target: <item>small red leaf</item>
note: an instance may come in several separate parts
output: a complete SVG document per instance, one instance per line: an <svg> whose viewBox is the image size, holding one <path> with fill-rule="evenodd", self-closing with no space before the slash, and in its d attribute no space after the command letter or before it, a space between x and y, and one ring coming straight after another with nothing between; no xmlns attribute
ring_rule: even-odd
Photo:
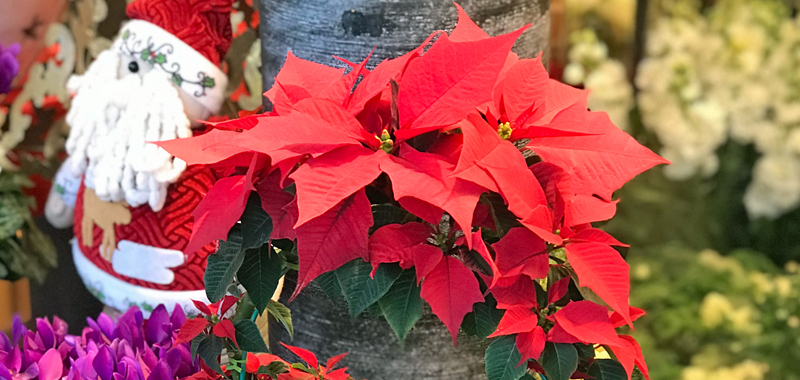
<svg viewBox="0 0 800 380"><path fill-rule="evenodd" d="M570 244L565 247L567 258L578 278L579 286L587 287L596 293L603 301L620 314L628 324L632 326L632 320L630 314L630 307L628 303L629 293L629 266L617 251L607 245L596 243L579 243L577 244Z"/></svg>
<svg viewBox="0 0 800 380"><path fill-rule="evenodd" d="M326 369L330 370L335 366L345 357L350 353L346 352L335 356L329 359L326 364Z"/></svg>
<svg viewBox="0 0 800 380"><path fill-rule="evenodd" d="M202 333L207 326L209 322L204 318L199 317L191 319L187 319L181 327L177 336L174 346L190 341Z"/></svg>
<svg viewBox="0 0 800 380"><path fill-rule="evenodd" d="M497 301L497 307L500 309L508 309L517 306L522 306L530 308L537 308L536 290L532 279L524 275L520 275L513 284L505 287L498 286L491 289L491 292Z"/></svg>
<svg viewBox="0 0 800 380"><path fill-rule="evenodd" d="M249 192L252 187L246 175L238 175L221 179L215 183L192 213L194 219L190 241L184 249L184 253L192 254L214 240L227 239L228 233L231 228L240 218L245 208Z"/></svg>
<svg viewBox="0 0 800 380"><path fill-rule="evenodd" d="M447 255L425 278L422 284L421 295L430 305L433 311L446 326L452 337L455 346L459 328L465 315L472 311L473 304L484 301L479 284L472 271L467 268L457 259Z"/></svg>
<svg viewBox="0 0 800 380"><path fill-rule="evenodd" d="M213 334L221 338L228 338L238 347L235 334L235 329L231 321L227 319L222 319L216 324L214 326L212 330Z"/></svg>
<svg viewBox="0 0 800 380"><path fill-rule="evenodd" d="M488 338L493 338L499 336L524 333L533 331L538 324L539 316L532 310L523 306L524 307L514 307L507 310L500 321L495 332L488 336Z"/></svg>
<svg viewBox="0 0 800 380"><path fill-rule="evenodd" d="M517 365L520 365L524 362L530 359L538 360L545 346L546 337L544 331L541 326L536 326L531 332L521 333L516 336L516 345L519 351L522 355L521 362Z"/></svg>
<svg viewBox="0 0 800 380"><path fill-rule="evenodd" d="M592 302L584 300L584 301L571 302L554 314L555 322L568 333L586 343L601 344L611 344L617 342L617 334L608 317L607 308Z"/></svg>
<svg viewBox="0 0 800 380"><path fill-rule="evenodd" d="M606 232L595 228L589 228L578 231L574 236L573 235L570 239L571 242L593 242L605 244L613 246L629 247L629 245L620 242Z"/></svg>
<svg viewBox="0 0 800 380"><path fill-rule="evenodd" d="M193 303L198 310L203 313L207 315L211 315L212 313L211 311L206 304L200 301L196 300L192 300Z"/></svg>
<svg viewBox="0 0 800 380"><path fill-rule="evenodd" d="M428 224L414 222L403 224L391 224L381 227L373 232L369 240L369 260L373 267L372 276L380 264L396 262L404 269L408 269L415 264L415 252L419 250L428 250L423 246L428 246L441 252L438 248L428 245L426 240L433 235L433 229Z"/></svg>
<svg viewBox="0 0 800 380"><path fill-rule="evenodd" d="M229 309L239 300L239 298L234 296L228 295L226 295L223 299L220 306L219 313L220 317L224 316Z"/></svg>
<svg viewBox="0 0 800 380"><path fill-rule="evenodd" d="M546 277L549 269L549 257L545 241L527 229L518 227L511 229L497 242L492 245L496 253L497 266L503 276L515 276L520 274L524 274L532 278L542 278Z"/></svg>
<svg viewBox="0 0 800 380"><path fill-rule="evenodd" d="M346 199L325 213L316 218L309 221L296 229L299 261L299 269L297 285L291 299L295 298L304 287L320 274L335 269L356 258L368 259L368 231L373 223L371 205L363 189Z"/></svg>
<svg viewBox="0 0 800 380"><path fill-rule="evenodd" d="M548 303L552 304L562 299L566 295L569 288L570 277L564 277L551 285L548 289Z"/></svg>
<svg viewBox="0 0 800 380"><path fill-rule="evenodd" d="M281 343L282 345L296 355L306 362L312 369L318 369L319 365L316 356L311 352L305 349L293 346L288 345L282 342Z"/></svg>

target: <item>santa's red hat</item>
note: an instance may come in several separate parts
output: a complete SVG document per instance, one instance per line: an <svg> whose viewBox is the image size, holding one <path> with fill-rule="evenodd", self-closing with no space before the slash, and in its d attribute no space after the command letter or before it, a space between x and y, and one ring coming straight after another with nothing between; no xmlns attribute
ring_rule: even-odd
<svg viewBox="0 0 800 380"><path fill-rule="evenodd" d="M231 43L232 33L230 20L233 0L135 0L127 6L127 14L132 20L123 26L120 36L114 46L122 53L151 64L154 68L164 71L175 84L210 113L216 113L223 101L227 78L219 68L222 60Z"/></svg>

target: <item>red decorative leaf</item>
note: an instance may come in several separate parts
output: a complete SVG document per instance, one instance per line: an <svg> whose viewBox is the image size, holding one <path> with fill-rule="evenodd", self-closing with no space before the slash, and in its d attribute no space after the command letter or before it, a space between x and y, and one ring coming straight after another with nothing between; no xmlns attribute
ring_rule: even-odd
<svg viewBox="0 0 800 380"><path fill-rule="evenodd" d="M532 331L518 334L516 338L516 345L522 356L519 365L530 359L536 359L538 360L545 346L546 338L544 331L541 326L536 326Z"/></svg>
<svg viewBox="0 0 800 380"><path fill-rule="evenodd" d="M287 192L280 186L281 180L281 173L276 170L256 183L255 188L260 197L262 207L272 220L273 227L271 239L295 239L295 234L294 227L298 216L295 196Z"/></svg>
<svg viewBox="0 0 800 380"><path fill-rule="evenodd" d="M479 229L476 233L472 234L472 249L479 253L479 254L486 262L489 266L492 272L493 279L491 283L490 287L492 287L496 284L499 279L500 270L499 270L498 266L488 250L482 237L482 230Z"/></svg>
<svg viewBox="0 0 800 380"><path fill-rule="evenodd" d="M234 296L228 295L226 295L222 300L219 312L219 314L221 317L225 315L230 308L239 300L239 298Z"/></svg>
<svg viewBox="0 0 800 380"><path fill-rule="evenodd" d="M164 149L172 155L181 159L190 165L199 164L210 164L219 162L243 151L236 147L224 145L224 143L238 136L240 133L231 131L215 129L201 135L187 138L156 142L154 143ZM257 117L252 118L254 121Z"/></svg>
<svg viewBox="0 0 800 380"><path fill-rule="evenodd" d="M465 233L469 234L474 211L479 198L485 190L472 183L451 176L453 172L454 166L439 155L414 151L411 147L404 145L401 150L400 157L393 156L381 161L381 169L388 174L391 180L395 199L401 200L401 204L405 207L402 201L405 197L413 198L425 202L449 213ZM429 222L438 223L439 219Z"/></svg>
<svg viewBox="0 0 800 380"><path fill-rule="evenodd" d="M572 266L578 278L579 286L587 287L593 291L614 310L618 312L628 324L632 324L630 313L630 307L628 303L629 291L629 266L616 250L607 245L596 243L578 243L565 246L568 261Z"/></svg>
<svg viewBox="0 0 800 380"><path fill-rule="evenodd" d="M529 308L517 306L511 308L506 311L501 319L495 332L488 336L488 338L493 338L499 336L524 333L533 331L538 324L539 318L537 314Z"/></svg>
<svg viewBox="0 0 800 380"><path fill-rule="evenodd" d="M579 231L573 236L570 238L570 242L594 242L613 246L628 247L630 246L620 242L613 237L609 234L604 231L594 228L588 228Z"/></svg>
<svg viewBox="0 0 800 380"><path fill-rule="evenodd" d="M211 315L212 313L211 311L206 304L200 301L196 300L192 300L193 303L197 309L201 312L206 315Z"/></svg>
<svg viewBox="0 0 800 380"><path fill-rule="evenodd" d="M344 69L339 69L298 58L290 51L287 55L284 65L275 78L275 85L263 94L272 101L274 109L282 112L301 100L316 95L343 76Z"/></svg>
<svg viewBox="0 0 800 380"><path fill-rule="evenodd" d="M414 222L403 224L389 224L374 231L369 240L369 261L373 267L372 276L380 264L397 262L404 270L414 266L417 251L423 251L422 254L429 254L438 252L439 256L443 256L441 250L428 244L426 240L433 235L433 229L428 224Z"/></svg>
<svg viewBox="0 0 800 380"><path fill-rule="evenodd" d="M497 242L492 245L496 255L497 265L502 275L509 277L524 274L532 278L546 278L549 268L549 256L547 252L547 245L542 239L527 229L518 227L511 229Z"/></svg>
<svg viewBox="0 0 800 380"><path fill-rule="evenodd" d="M228 338L238 347L235 334L235 329L231 321L227 319L222 319L217 323L215 324L212 330L213 334L221 338Z"/></svg>
<svg viewBox="0 0 800 380"><path fill-rule="evenodd" d="M309 365L313 369L318 369L319 367L318 361L316 356L311 352L305 349L285 344L285 343L281 342L281 345L288 349L293 353L299 357Z"/></svg>
<svg viewBox="0 0 800 380"><path fill-rule="evenodd" d="M208 324L208 321L204 318L199 317L191 319L187 319L183 324L180 329L175 342L173 345L176 346L182 343L185 343L190 341L204 331Z"/></svg>
<svg viewBox="0 0 800 380"><path fill-rule="evenodd" d="M421 295L430 305L433 311L445 325L452 336L454 345L456 345L457 333L465 315L472 311L473 304L484 301L479 284L472 271L467 268L457 259L447 255L424 279L421 289Z"/></svg>
<svg viewBox="0 0 800 380"><path fill-rule="evenodd" d="M519 275L513 284L504 287L498 286L491 289L491 292L497 301L497 307L500 309L508 309L517 306L522 306L530 308L537 308L536 289L533 280L523 275Z"/></svg>
<svg viewBox="0 0 800 380"><path fill-rule="evenodd" d="M245 208L248 196L252 186L248 181L248 176L238 175L221 179L216 182L192 213L194 220L191 239L183 251L188 254L194 253L208 243L219 239L226 240L231 227L239 220Z"/></svg>
<svg viewBox="0 0 800 380"><path fill-rule="evenodd" d="M639 368L642 372L645 378L645 379L649 380L649 370L646 363L640 346L636 340L632 336L624 335L619 335L619 338L628 341L633 350L635 355L634 362ZM630 378L630 372L629 375Z"/></svg>
<svg viewBox="0 0 800 380"><path fill-rule="evenodd" d="M329 359L326 364L326 369L330 370L334 367L345 357L350 353L346 352L335 356Z"/></svg>
<svg viewBox="0 0 800 380"><path fill-rule="evenodd" d="M534 59L522 59L512 66L505 75L502 85L502 91L503 95L499 110L505 117L504 121L511 122L516 130L521 130L526 120L523 118L526 112L533 109L537 102L543 103L548 90L549 75L542 64L541 55Z"/></svg>
<svg viewBox="0 0 800 380"><path fill-rule="evenodd" d="M373 223L371 207L364 190L360 190L317 218L311 220L296 229L299 261L298 283L292 296L293 300L304 287L320 274L329 271L334 270L353 259L358 258L368 259L368 231Z"/></svg>
<svg viewBox="0 0 800 380"><path fill-rule="evenodd" d="M620 313L613 311L609 311L609 318L612 324L615 328L620 327L627 324L627 323ZM646 314L644 310L631 306L630 311L631 320L635 321Z"/></svg>
<svg viewBox="0 0 800 380"><path fill-rule="evenodd" d="M490 38L490 36L477 25L467 14L459 4L455 3L458 13L458 21L456 26L449 36L452 42L464 42L475 41Z"/></svg>
<svg viewBox="0 0 800 380"><path fill-rule="evenodd" d="M608 317L607 308L592 302L584 300L584 301L571 302L554 314L555 322L568 333L586 343L599 344L606 344L615 343L618 338L615 330Z"/></svg>
<svg viewBox="0 0 800 380"><path fill-rule="evenodd" d="M299 215L296 225L297 227L325 213L337 204L357 191L362 189L376 179L381 173L379 165L382 159L388 157L383 150L376 151L360 146L354 146L350 145L339 148L316 158L311 159L297 169L290 177L295 181Z"/></svg>
<svg viewBox="0 0 800 380"><path fill-rule="evenodd" d="M551 285L548 290L548 303L552 304L560 300L567 294L569 287L570 277L564 277Z"/></svg>
<svg viewBox="0 0 800 380"><path fill-rule="evenodd" d="M403 140L425 132L456 123L478 107L492 99L492 90L514 43L527 26L514 32L492 38L466 42L455 42L443 34L423 56L412 61L404 74L399 86L398 105L401 129L395 135Z"/></svg>

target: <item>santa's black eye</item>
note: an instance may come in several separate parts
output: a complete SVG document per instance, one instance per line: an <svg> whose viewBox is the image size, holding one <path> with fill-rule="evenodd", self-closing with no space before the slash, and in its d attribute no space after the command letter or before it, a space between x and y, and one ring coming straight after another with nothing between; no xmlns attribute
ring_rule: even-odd
<svg viewBox="0 0 800 380"><path fill-rule="evenodd" d="M129 71L133 73L137 73L139 70L139 66L137 62L133 61L129 63L128 67Z"/></svg>

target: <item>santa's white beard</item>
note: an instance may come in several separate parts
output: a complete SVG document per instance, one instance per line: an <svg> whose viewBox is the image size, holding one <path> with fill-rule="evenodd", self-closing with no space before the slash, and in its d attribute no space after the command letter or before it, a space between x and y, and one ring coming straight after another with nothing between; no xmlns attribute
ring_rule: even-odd
<svg viewBox="0 0 800 380"><path fill-rule="evenodd" d="M133 208L147 203L155 211L161 210L164 205L168 186L176 181L186 167L186 163L150 142L191 137L190 122L186 115L178 91L164 72L154 69L141 76L137 74L129 74L118 80L119 55L113 51L106 51L101 54L84 76L75 78L70 84L71 90L77 91L66 119L71 128L66 148L70 156L66 164L75 176L85 175L85 185L93 189L101 200L114 202L125 201Z"/></svg>

